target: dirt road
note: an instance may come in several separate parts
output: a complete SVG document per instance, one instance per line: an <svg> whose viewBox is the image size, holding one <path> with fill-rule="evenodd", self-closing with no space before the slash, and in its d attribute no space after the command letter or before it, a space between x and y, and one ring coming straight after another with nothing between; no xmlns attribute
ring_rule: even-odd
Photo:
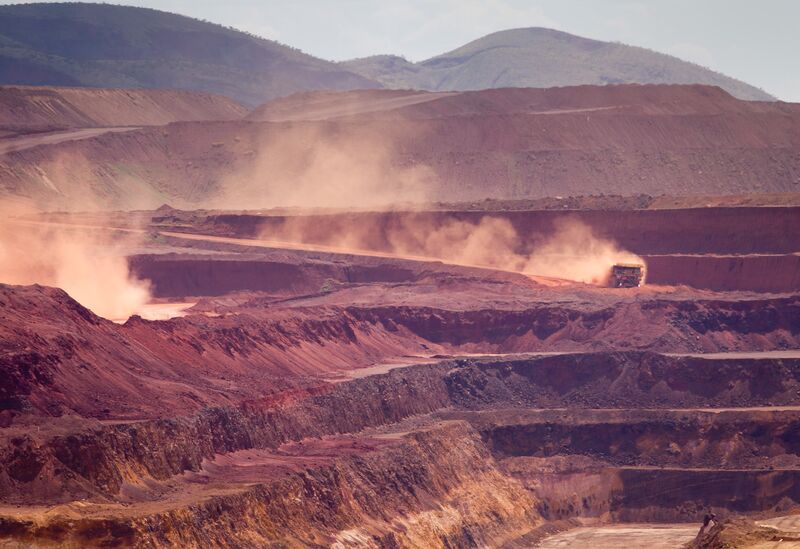
<svg viewBox="0 0 800 549"><path fill-rule="evenodd" d="M596 549L617 549L621 548L632 549L678 549L693 539L699 530L699 524L620 524L594 527L582 527L567 531L545 539L539 544L533 547L541 549L591 548Z"/></svg>
<svg viewBox="0 0 800 549"><path fill-rule="evenodd" d="M42 145L51 145L69 141L84 139L108 133L112 133L132 131L141 128L137 127L105 127L101 128L89 128L61 131L43 133L31 134L5 139L0 139L0 155L23 150Z"/></svg>

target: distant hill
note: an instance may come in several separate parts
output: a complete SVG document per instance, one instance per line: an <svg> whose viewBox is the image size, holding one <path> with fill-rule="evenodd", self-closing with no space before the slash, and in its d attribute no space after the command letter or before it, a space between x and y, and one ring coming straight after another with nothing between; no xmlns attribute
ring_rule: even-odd
<svg viewBox="0 0 800 549"><path fill-rule="evenodd" d="M136 126L161 125L179 121L206 121L239 119L247 113L247 109L229 98L217 95L171 90L43 87L17 86L0 86L0 130L14 131L23 133L32 130L44 130L60 128L83 128L113 126Z"/></svg>
<svg viewBox="0 0 800 549"><path fill-rule="evenodd" d="M775 100L772 96L755 87L698 65L643 48L588 39L545 28L523 28L493 33L449 52L418 63L412 63L400 57L383 55L343 62L342 67L391 88L406 88L440 91L472 90L507 87L548 87L590 84L596 85L630 83L653 84L684 84L695 83L719 86L737 98L748 100Z"/></svg>
<svg viewBox="0 0 800 549"><path fill-rule="evenodd" d="M372 88L381 86L334 63L315 58L284 45L210 23L151 9L98 4L60 3L0 6L0 84L12 84L133 88L171 88L222 94L249 105L302 90Z"/></svg>

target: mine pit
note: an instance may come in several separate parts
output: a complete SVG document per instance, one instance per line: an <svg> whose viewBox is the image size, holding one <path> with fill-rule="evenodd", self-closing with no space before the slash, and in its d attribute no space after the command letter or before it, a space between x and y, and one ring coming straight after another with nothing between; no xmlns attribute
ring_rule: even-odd
<svg viewBox="0 0 800 549"><path fill-rule="evenodd" d="M50 90L47 101L72 105L45 125L23 89L0 89L0 99L27 106L31 120L0 131L0 192L15 196L0 224L0 547L108 547L653 548L792 547L800 536L800 199L787 189L796 166L798 111L791 104L739 101L715 86L608 85L542 90L527 88L438 93L405 90L305 91L250 110L226 99L183 92Z"/></svg>
<svg viewBox="0 0 800 549"><path fill-rule="evenodd" d="M4 537L61 545L225 545L237 535L228 522L245 525L249 544L320 545L394 539L406 546L425 546L447 538L457 545L568 547L587 542L600 547L675 547L693 540L706 514L777 521L785 527L800 499L800 351L800 304L795 294L755 287L721 290L663 283L663 266L645 242L637 249L647 261L647 287L634 267L619 273L618 288L528 275L519 271L387 251L355 253L321 244L283 246L234 229L241 219L254 228L271 218L191 217L207 234L175 231L154 213L155 226L131 246L127 261L133 279L147 281L150 301L111 324L56 290L3 286L4 319L23 318L49 337L33 349L7 351L0 510ZM84 347L68 334L77 332L95 345ZM538 213L514 217L535 226ZM94 214L90 223L108 227L108 220ZM72 216L64 222L86 226L87 220ZM197 521L216 526L198 530Z"/></svg>

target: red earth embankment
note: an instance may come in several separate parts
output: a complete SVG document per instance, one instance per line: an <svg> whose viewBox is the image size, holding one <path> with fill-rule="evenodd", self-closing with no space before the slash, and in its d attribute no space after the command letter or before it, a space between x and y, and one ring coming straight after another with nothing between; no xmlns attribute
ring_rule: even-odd
<svg viewBox="0 0 800 549"><path fill-rule="evenodd" d="M730 291L745 290L760 292L784 292L800 290L800 253L785 255L751 255L729 256L699 255L673 255L645 256L648 268L647 282L652 284L683 285L720 291Z"/></svg>
<svg viewBox="0 0 800 549"><path fill-rule="evenodd" d="M800 346L797 298L734 300L661 299L655 296L619 302L596 295L597 304L573 303L542 304L535 301L543 295L528 291L528 300L520 303L513 293L491 295L505 285L497 281L482 286L440 278L421 284L371 284L282 302L261 298L226 299L205 305L202 313L164 321L149 322L134 317L121 326L95 316L61 291L47 288L3 286L0 296L0 333L2 340L0 394L3 409L12 414L31 409L52 417L68 413L101 418L131 418L160 416L166 408L176 415L209 406L222 406L291 389L313 387L342 372L407 355L423 356L449 352L462 353L650 349L665 352L684 352L796 348ZM464 297L486 291L483 302L464 303Z"/></svg>

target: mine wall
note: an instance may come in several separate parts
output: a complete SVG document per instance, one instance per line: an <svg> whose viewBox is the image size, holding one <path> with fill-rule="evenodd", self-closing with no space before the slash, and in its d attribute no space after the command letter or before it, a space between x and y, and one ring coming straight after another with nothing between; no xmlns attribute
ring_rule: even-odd
<svg viewBox="0 0 800 549"><path fill-rule="evenodd" d="M44 442L23 435L9 440L2 452L2 500L11 503L15 494L24 494L29 499L38 493L52 501L60 489L65 502L76 492L93 498L113 499L125 482L162 479L201 467L204 459L249 448L275 448L288 441L341 433L356 433L365 428L391 425L409 417L450 409L475 410L576 407L589 410L611 408L692 408L796 404L800 387L800 360L709 360L630 352L547 356L522 360L450 361L409 367L334 385L278 405L254 401L237 407L208 409L193 417L108 424L98 428L53 437ZM744 455L775 435L769 451L773 457L797 455L800 450L794 437L799 430L797 414L759 417L750 427L745 419L706 415L698 418L688 411L686 417L663 414L667 419L601 421L595 420L569 428L561 421L547 421L521 426L477 427L497 455L510 456L540 453L544 458L562 452L601 458L616 466L710 464L719 456L735 456L734 450ZM689 448L700 432L711 440L704 448ZM655 455L673 456L657 462Z"/></svg>
<svg viewBox="0 0 800 549"><path fill-rule="evenodd" d="M415 262L367 259L360 265L331 260L303 258L271 259L269 255L248 255L202 257L202 255L168 254L129 256L131 271L138 278L149 280L155 297L172 298L190 296L219 296L238 291L253 291L289 295L318 293L329 280L339 283L408 282L416 281L426 274L426 265ZM332 254L314 254L328 256Z"/></svg>
<svg viewBox="0 0 800 549"><path fill-rule="evenodd" d="M800 465L800 442L796 438L800 430L800 418L796 412L769 420L758 416L728 420L724 412L671 414L659 412L662 418L654 416L646 421L633 418L609 418L604 421L601 413L590 423L582 423L572 426L565 421L549 421L531 417L528 423L487 427L482 433L487 444L495 455L508 457L533 456L546 458L558 455L578 455L602 460L606 464L617 466L666 467L676 468L687 467L734 470L743 468L766 469L777 462L782 467ZM787 456L794 456L793 460L787 462Z"/></svg>
<svg viewBox="0 0 800 549"><path fill-rule="evenodd" d="M175 254L161 255L141 255L129 257L131 272L137 277L151 281L154 297L213 296L218 296L238 291L313 293L319 291L326 279L341 280L345 278L343 267L320 263L299 265L287 262L269 261L257 257L249 258L238 256L205 258L194 256L185 257Z"/></svg>
<svg viewBox="0 0 800 549"><path fill-rule="evenodd" d="M800 359L711 359L662 355L649 352L598 352L594 353L566 354L520 360L492 362L492 366L455 369L445 379L453 404L466 409L476 409L514 404L519 407L534 408L680 408L770 406L797 405L800 386Z"/></svg>
<svg viewBox="0 0 800 549"><path fill-rule="evenodd" d="M644 353L597 353L585 355L564 355L509 362L453 368L452 363L411 367L332 386L325 394L307 396L290 405L275 407L253 403L234 408L213 408L188 418L112 424L100 429L54 437L43 445L21 436L5 448L3 463L12 485L21 488L46 468L62 469L63 481L70 484L72 472L82 481L88 481L96 493L115 494L126 479L137 477L163 479L189 469L198 469L203 460L216 454L251 448L274 448L286 441L328 434L355 432L369 426L387 425L412 415L428 413L453 405L468 409L509 406L543 408L570 406L593 408L616 407L724 406L796 403L800 374L800 360L739 361L687 359ZM773 388L756 382L775 379ZM695 380L685 375L696 371ZM16 492L30 495L31 489Z"/></svg>
<svg viewBox="0 0 800 549"><path fill-rule="evenodd" d="M117 494L124 482L149 478L164 479L187 470L198 470L204 460L216 455L251 448L274 448L287 441L338 433L357 432L366 427L396 422L411 415L428 413L448 405L447 391L443 381L443 366L413 368L415 374L408 376L395 372L331 386L326 393L305 398L296 403L282 406L261 405L257 402L247 403L239 407L207 409L194 417L113 424L101 428L53 438L41 445L27 437L14 438L4 450L3 460L7 488L0 495L4 501L16 494L29 498L36 493L36 486L30 486L44 469L67 491L82 490L84 495L105 498Z"/></svg>
<svg viewBox="0 0 800 549"><path fill-rule="evenodd" d="M476 310L458 311L407 306L361 307L346 307L347 313L354 318L382 326L390 331L400 326L431 342L461 346L461 351L480 352L517 352L555 350L577 350L648 349L658 352L710 352L727 349L797 348L800 325L796 320L800 314L800 301L795 297L733 301L720 300L678 301L662 300L628 303L597 310L584 310L567 306L547 305L520 310ZM659 327L655 330L642 330L643 325ZM634 318L647 318L646 322L630 322Z"/></svg>
<svg viewBox="0 0 800 549"><path fill-rule="evenodd" d="M143 419L159 417L166 405L176 416L189 416L204 407L229 406L243 400L294 388L313 370L316 376L335 374L405 354L551 352L645 350L688 353L745 350L780 350L800 347L800 304L795 297L736 301L713 300L694 302L663 300L624 303L596 310L566 305L535 305L523 310L459 310L413 306L355 307L332 307L311 312L300 307L275 309L257 303L249 313L208 318L201 314L165 321L149 322L134 318L121 326L95 317L60 291L55 297L34 288L29 291L38 299L55 299L53 312L38 318L23 310L17 312L33 327L47 325L50 335L33 339L36 345L29 349L12 348L1 358L6 376L0 383L0 409L2 422L29 409L50 417L73 413L99 419ZM180 392L148 383L141 371L142 364L159 372L164 378L183 387ZM763 391L773 391L771 383L785 373L778 371L759 377ZM738 387L754 383L748 372L735 372L743 378L728 380ZM718 380L703 381L704 369L685 373L700 384L715 384ZM225 378L235 375L238 385L231 389ZM65 323L78 335L63 335ZM90 337L99 344L89 347L82 343ZM73 307L67 315L59 306ZM680 389L681 378L670 382ZM327 354L316 351L324 345Z"/></svg>
<svg viewBox="0 0 800 549"><path fill-rule="evenodd" d="M668 255L645 256L648 283L668 285L685 285L690 287L720 291L736 291L745 290L759 292L793 292L800 289L800 254L795 253L784 255L742 255L738 256Z"/></svg>

